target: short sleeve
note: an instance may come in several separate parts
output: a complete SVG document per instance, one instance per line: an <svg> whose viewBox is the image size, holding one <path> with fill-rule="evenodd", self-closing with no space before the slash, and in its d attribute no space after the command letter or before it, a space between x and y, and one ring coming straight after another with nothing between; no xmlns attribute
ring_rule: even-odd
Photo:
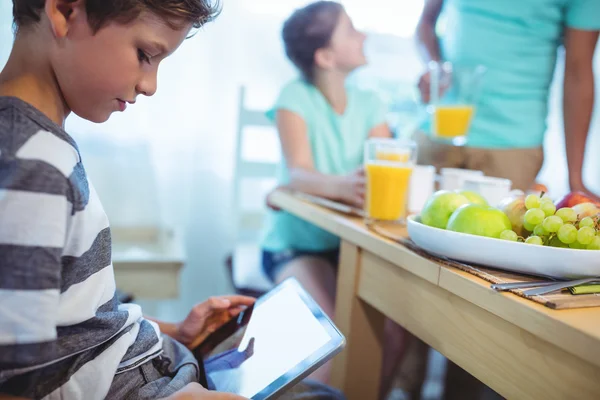
<svg viewBox="0 0 600 400"><path fill-rule="evenodd" d="M600 0L570 0L567 4L565 17L567 26L571 28L583 30L600 30Z"/></svg>
<svg viewBox="0 0 600 400"><path fill-rule="evenodd" d="M310 84L300 80L296 80L287 84L282 90L272 108L265 113L268 119L274 122L276 118L277 111L282 109L290 111L300 115L303 119L308 120L310 105Z"/></svg>

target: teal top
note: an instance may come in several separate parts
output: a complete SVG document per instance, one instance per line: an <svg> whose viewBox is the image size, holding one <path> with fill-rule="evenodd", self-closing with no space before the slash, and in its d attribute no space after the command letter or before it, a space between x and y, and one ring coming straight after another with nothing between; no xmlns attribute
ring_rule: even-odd
<svg viewBox="0 0 600 400"><path fill-rule="evenodd" d="M557 49L562 42L564 26L582 30L600 30L600 0L446 0L442 12L446 21L446 28L440 40L442 58L459 66L484 65L487 69L467 141L468 146L486 148L528 148L541 146L544 138L548 108L549 90L556 62ZM428 122L422 127L426 132L430 131Z"/></svg>
<svg viewBox="0 0 600 400"><path fill-rule="evenodd" d="M281 92L274 106L265 114L274 122L277 110L284 109L296 113L305 121L315 170L325 174L342 175L351 173L362 165L364 144L372 128L385 122L387 109L375 93L361 90L353 87L347 87L347 105L343 115L337 114L323 95L316 87L302 80L294 80L286 85ZM310 251L323 251L338 248L340 238L286 212L269 212L262 240L262 246L266 250L275 252L290 249ZM284 185L289 183L289 172L283 159L278 168L278 183Z"/></svg>

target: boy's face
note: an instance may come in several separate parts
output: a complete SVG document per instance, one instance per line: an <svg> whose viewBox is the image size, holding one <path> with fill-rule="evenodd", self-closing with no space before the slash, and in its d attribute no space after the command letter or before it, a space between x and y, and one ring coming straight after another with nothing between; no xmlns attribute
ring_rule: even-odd
<svg viewBox="0 0 600 400"><path fill-rule="evenodd" d="M88 22L84 9L75 9L66 24L67 29L64 36L56 36L51 51L51 61L54 73L65 101L70 110L82 118L98 123L106 121L114 111L125 111L127 103L134 103L138 94L150 96L155 93L157 86L157 74L160 61L177 49L190 31L191 25L187 25L180 29L173 29L159 17L151 13L143 13L132 22L125 25L111 21L94 34Z"/></svg>

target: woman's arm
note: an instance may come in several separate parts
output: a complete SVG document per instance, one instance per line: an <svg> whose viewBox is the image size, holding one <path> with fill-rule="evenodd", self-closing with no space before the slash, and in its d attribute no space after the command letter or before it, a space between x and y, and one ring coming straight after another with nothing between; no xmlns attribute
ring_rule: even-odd
<svg viewBox="0 0 600 400"><path fill-rule="evenodd" d="M582 172L587 139L594 106L594 80L593 61L595 50L599 35L597 31L588 31L566 28L565 37L566 58L565 63L563 105L565 142L569 173L569 182L572 191L583 191L591 197L597 199L598 197L587 189L583 182Z"/></svg>
<svg viewBox="0 0 600 400"><path fill-rule="evenodd" d="M435 61L440 61L441 59L440 48L438 38L435 31L436 23L441 12L444 0L426 0L423 10L416 29L416 37L417 39L419 52L424 62Z"/></svg>
<svg viewBox="0 0 600 400"><path fill-rule="evenodd" d="M364 189L364 177L361 171L349 175L341 176L320 173L314 169L313 157L308 137L306 124L302 117L291 111L281 109L277 111L276 121L282 148L283 155L290 174L290 182L286 187L314 195L346 203L358 207L363 207Z"/></svg>

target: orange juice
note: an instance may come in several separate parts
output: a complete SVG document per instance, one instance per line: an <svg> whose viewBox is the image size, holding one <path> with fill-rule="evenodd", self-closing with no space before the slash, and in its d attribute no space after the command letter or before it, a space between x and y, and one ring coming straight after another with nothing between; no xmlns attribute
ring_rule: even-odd
<svg viewBox="0 0 600 400"><path fill-rule="evenodd" d="M471 119L474 111L474 107L470 105L437 105L434 111L433 120L434 132L437 136L450 138L464 136L467 134Z"/></svg>
<svg viewBox="0 0 600 400"><path fill-rule="evenodd" d="M366 163L365 168L367 180L366 207L366 213L368 217L379 220L397 220L402 217L406 217L409 185L413 167L390 162L373 161Z"/></svg>
<svg viewBox="0 0 600 400"><path fill-rule="evenodd" d="M376 159L383 161L404 162L408 162L410 157L410 152L403 152L388 150L376 150Z"/></svg>

